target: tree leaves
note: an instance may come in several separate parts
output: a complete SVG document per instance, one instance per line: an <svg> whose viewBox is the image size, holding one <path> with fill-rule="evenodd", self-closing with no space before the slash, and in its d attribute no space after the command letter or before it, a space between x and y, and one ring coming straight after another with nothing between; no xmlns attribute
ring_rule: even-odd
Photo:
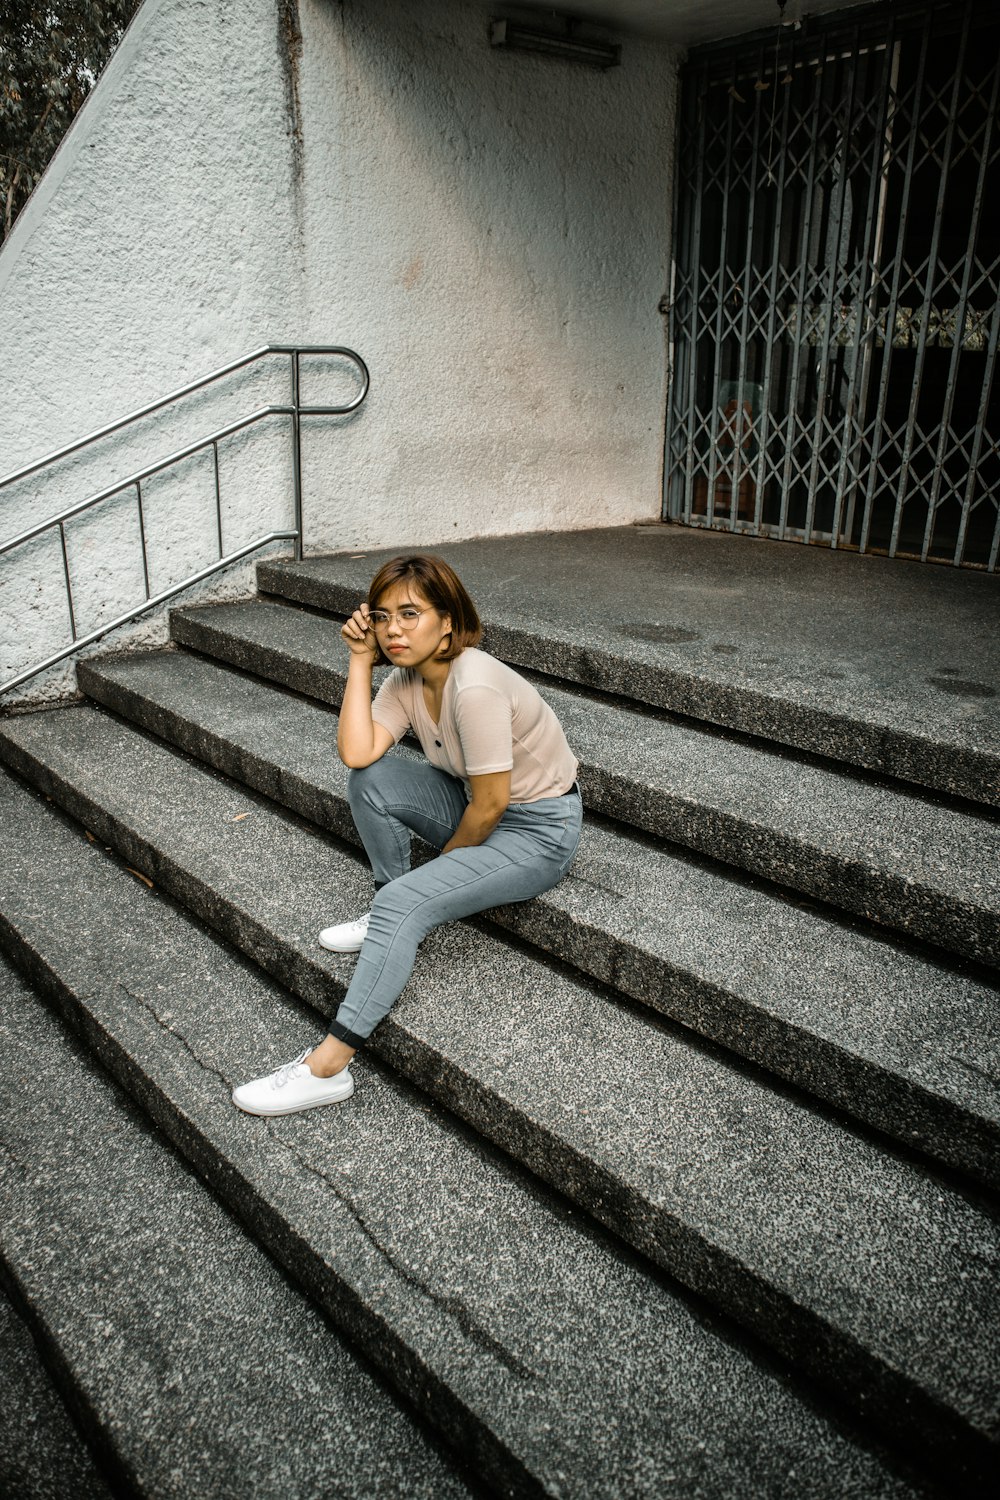
<svg viewBox="0 0 1000 1500"><path fill-rule="evenodd" d="M0 242L9 234L14 221L107 62L139 5L139 0L0 0Z"/></svg>

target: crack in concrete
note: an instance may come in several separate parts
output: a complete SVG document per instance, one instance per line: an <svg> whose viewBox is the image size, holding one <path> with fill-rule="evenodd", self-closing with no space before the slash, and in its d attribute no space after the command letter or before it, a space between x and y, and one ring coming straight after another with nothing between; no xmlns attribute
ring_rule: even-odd
<svg viewBox="0 0 1000 1500"><path fill-rule="evenodd" d="M1000 1077L975 1063L953 1054L948 1054L949 1059L960 1066L977 1075L995 1088L1000 1087Z"/></svg>
<svg viewBox="0 0 1000 1500"><path fill-rule="evenodd" d="M380 1240L346 1189L342 1179L312 1162L291 1142L274 1133L272 1120L267 1123L273 1139L294 1157L301 1166L324 1182L333 1192L373 1248L400 1278L453 1320L461 1330L477 1347L500 1361L505 1367L522 1380L538 1383L542 1377L508 1350L474 1318L466 1305L459 1297L438 1294L396 1257Z"/></svg>
<svg viewBox="0 0 1000 1500"><path fill-rule="evenodd" d="M374 1249L401 1278L454 1320L465 1335L478 1346L498 1359L521 1379L537 1382L539 1378L536 1372L519 1360L475 1320L460 1298L445 1297L435 1292L418 1278L383 1245L345 1189L342 1179L315 1165L293 1145L275 1132L275 1122L269 1119L266 1123L271 1138L310 1172L320 1178L335 1194ZM117 986L153 1018L161 1029L181 1044L185 1051L202 1070L217 1078L229 1092L233 1084L219 1070L200 1057L183 1034L162 1017L148 998L134 991L121 980Z"/></svg>
<svg viewBox="0 0 1000 1500"><path fill-rule="evenodd" d="M161 1016L151 1001L144 996L135 992L120 979L116 985L149 1014L163 1031L181 1044L187 1054L204 1071L219 1080L229 1094L232 1090L232 1081L213 1065L206 1062L195 1050L184 1035Z"/></svg>
<svg viewBox="0 0 1000 1500"><path fill-rule="evenodd" d="M342 1179L318 1167L291 1143L275 1133L275 1120L266 1120L268 1132L277 1145L289 1152L307 1170L321 1179L335 1194L374 1249L401 1278L454 1320L465 1335L478 1346L498 1359L510 1370L522 1379L538 1383L539 1375L528 1366L519 1360L475 1320L460 1298L442 1296L424 1283L404 1265L383 1245L345 1189ZM160 1015L150 1000L134 991L122 981L118 981L118 987L151 1015L161 1029L181 1044L185 1051L203 1070L216 1078L230 1091L233 1084L219 1070L202 1059L183 1035Z"/></svg>

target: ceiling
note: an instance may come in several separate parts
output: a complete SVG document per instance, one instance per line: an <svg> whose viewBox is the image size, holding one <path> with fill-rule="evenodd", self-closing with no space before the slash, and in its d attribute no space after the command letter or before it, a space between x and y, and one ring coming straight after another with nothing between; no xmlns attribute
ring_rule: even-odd
<svg viewBox="0 0 1000 1500"><path fill-rule="evenodd" d="M561 0L555 4L545 0L516 0L517 10L532 10L551 16L555 13L598 22L612 32L630 32L653 36L687 46L757 30L776 24L780 18L777 0ZM845 8L859 0L786 0L785 21L790 23L805 16ZM511 9L498 0L495 9L499 15Z"/></svg>

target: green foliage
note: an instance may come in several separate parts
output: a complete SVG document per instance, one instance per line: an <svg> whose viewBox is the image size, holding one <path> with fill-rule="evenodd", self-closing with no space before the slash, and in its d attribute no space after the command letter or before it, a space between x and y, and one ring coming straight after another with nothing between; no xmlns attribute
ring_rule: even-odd
<svg viewBox="0 0 1000 1500"><path fill-rule="evenodd" d="M0 0L0 242L6 235L136 11L141 0L49 0L49 4L28 0Z"/></svg>

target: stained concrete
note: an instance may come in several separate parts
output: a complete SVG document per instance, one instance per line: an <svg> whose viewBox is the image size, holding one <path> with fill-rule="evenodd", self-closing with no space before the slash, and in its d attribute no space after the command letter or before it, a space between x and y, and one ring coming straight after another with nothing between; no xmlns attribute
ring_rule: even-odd
<svg viewBox="0 0 1000 1500"><path fill-rule="evenodd" d="M536 900L497 909L490 917L528 941L905 1141L1000 1188L1000 995L993 986L788 901L589 819L570 875ZM354 843L358 838L346 799L347 774L335 752L336 717L328 710L183 652L88 665L80 681L100 701L202 760ZM813 822L814 847L793 844L781 804L781 760L767 792L758 793L749 767L739 780L770 825L770 843L791 851L798 871L822 869L831 844L850 849L870 891L893 853L903 894L920 888L906 881L895 829L861 842L834 817L829 834ZM314 616L276 608L222 607L187 613L177 622L203 645L243 647L249 664L253 640L304 626L310 652L314 628L329 645L331 626ZM920 817L925 810L953 840L957 857L947 866L960 890L965 880L958 831L973 823L993 837L995 826L875 788L896 826L910 820L911 846L927 865L938 860L938 891L947 892L940 858L919 850ZM626 732L621 775L634 774L627 810L643 827L658 826L658 789L648 763L664 749L655 739L645 755ZM603 808L605 747L595 731L582 775L591 801ZM720 815L687 800L688 840L719 853L712 834ZM730 750L767 768L768 754L722 743L714 763L725 770ZM754 824L740 824L736 854L752 846ZM707 777L701 791L716 807L726 791ZM726 805L729 818L743 817L740 797L730 790ZM308 681L310 657L302 654L297 679ZM664 783L676 778L674 767L660 758ZM788 861L767 872L788 879ZM995 873L979 862L980 881Z"/></svg>
<svg viewBox="0 0 1000 1500"><path fill-rule="evenodd" d="M228 1098L232 1084L292 1054L315 1025L293 1001L25 791L3 774L0 871L6 940L115 1073L261 1239L397 1386L467 1453L490 1488L504 1494L582 1497L681 1495L799 1500L804 1493L839 1500L898 1500L937 1492L923 1480L907 1479L852 1434L850 1423L795 1392L786 1374L588 1225L585 1216L540 1189L423 1095L416 1095L367 1057L354 1064L359 1087L350 1104L268 1122L238 1114ZM110 1147L90 1099L89 1074L70 1144L95 1134L105 1160ZM183 1260L202 1216L181 1208L168 1253ZM188 1289L160 1282L139 1292L152 1307L175 1308ZM228 841L209 798L195 814L211 844ZM160 827L178 827L180 807L156 777ZM52 1123L57 1164L67 1157L67 1127ZM99 1234L85 1253L106 1258ZM230 1416L224 1381L214 1388ZM292 1463L295 1443L287 1442L280 1458ZM203 1305L191 1337L209 1320Z"/></svg>
<svg viewBox="0 0 1000 1500"><path fill-rule="evenodd" d="M412 549L436 551L455 566L487 621L487 645L496 655L520 665L995 806L1000 806L1000 580L977 573L665 525L496 538ZM355 556L313 557L303 565L264 564L258 574L263 589L338 612L355 607L380 562L401 548Z"/></svg>
<svg viewBox="0 0 1000 1500"><path fill-rule="evenodd" d="M376 1048L472 1124L591 1210L689 1285L864 1409L872 1420L927 1452L986 1463L997 1400L993 1331L1000 1247L995 1219L934 1178L691 1042L460 924L430 936L399 1008L381 1030ZM352 962L318 950L314 934L339 910L362 910L368 879L357 864L247 796L93 710L73 709L14 720L5 727L2 753L127 858L313 1003L329 1012L342 990Z"/></svg>
<svg viewBox="0 0 1000 1500"><path fill-rule="evenodd" d="M388 1496L459 1500L470 1492L420 1430L181 1162L95 1064L4 965L0 975L0 1025L7 1082L0 1104L2 1154L0 1255L43 1340L58 1362L67 1391L118 1485L152 1500L185 1499L195 1493L216 1497ZM108 908L90 908L90 919L104 930L110 964L117 937L107 924ZM117 974L107 985L118 1009L127 995ZM88 1493L72 1487L69 1464L57 1495Z"/></svg>

